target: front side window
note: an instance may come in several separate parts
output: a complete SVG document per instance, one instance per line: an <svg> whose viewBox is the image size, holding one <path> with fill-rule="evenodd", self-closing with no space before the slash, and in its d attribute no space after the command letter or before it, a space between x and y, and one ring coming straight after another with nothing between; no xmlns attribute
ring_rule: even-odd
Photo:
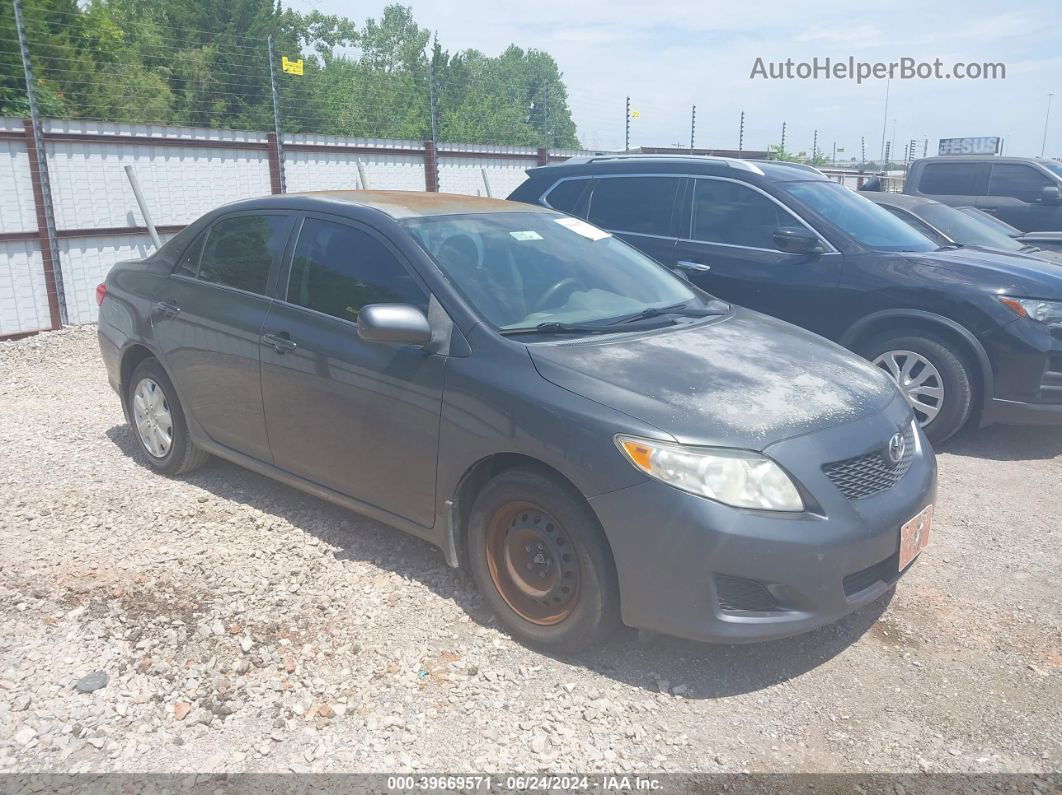
<svg viewBox="0 0 1062 795"><path fill-rule="evenodd" d="M864 197L834 182L822 180L801 182L788 182L778 183L780 188L799 202L847 234L857 242L871 249L883 251L903 251L922 252L935 250L938 245L902 221Z"/></svg>
<svg viewBox="0 0 1062 795"><path fill-rule="evenodd" d="M311 218L304 222L295 248L287 292L287 302L355 323L362 306L384 303L406 303L427 310L427 296L404 266L386 246L368 232L343 224Z"/></svg>
<svg viewBox="0 0 1062 795"><path fill-rule="evenodd" d="M532 327L545 323L597 324L652 308L662 308L690 302L691 307L706 299L660 265L613 236L581 220L543 212L505 212L432 217L405 221L404 225L445 276L483 318L501 330Z"/></svg>
<svg viewBox="0 0 1062 795"><path fill-rule="evenodd" d="M1011 197L1030 203L1040 201L1042 188L1056 184L1046 175L1029 166L1020 164L997 164L992 166L988 195L1000 197Z"/></svg>
<svg viewBox="0 0 1062 795"><path fill-rule="evenodd" d="M975 195L975 184L978 165L974 163L929 163L924 168L918 188L921 193L931 195Z"/></svg>
<svg viewBox="0 0 1062 795"><path fill-rule="evenodd" d="M600 178L594 182L588 219L601 228L622 232L669 236L672 210L680 182L679 177L663 177L633 176Z"/></svg>
<svg viewBox="0 0 1062 795"><path fill-rule="evenodd" d="M265 294L270 268L284 246L289 220L287 215L242 215L221 220L214 224L209 231L198 269L198 278L204 281L236 288L258 294Z"/></svg>
<svg viewBox="0 0 1062 795"><path fill-rule="evenodd" d="M802 225L794 216L766 196L740 183L711 179L696 179L695 183L692 218L692 238L699 241L774 250L773 234L778 228Z"/></svg>

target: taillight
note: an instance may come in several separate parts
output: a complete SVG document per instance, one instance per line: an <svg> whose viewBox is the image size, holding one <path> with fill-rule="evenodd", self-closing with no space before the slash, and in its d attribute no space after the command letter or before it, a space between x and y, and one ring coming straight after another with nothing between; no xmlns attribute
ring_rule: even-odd
<svg viewBox="0 0 1062 795"><path fill-rule="evenodd" d="M105 282L97 285L96 290L96 302L98 306L101 306L106 296L107 292L107 287Z"/></svg>

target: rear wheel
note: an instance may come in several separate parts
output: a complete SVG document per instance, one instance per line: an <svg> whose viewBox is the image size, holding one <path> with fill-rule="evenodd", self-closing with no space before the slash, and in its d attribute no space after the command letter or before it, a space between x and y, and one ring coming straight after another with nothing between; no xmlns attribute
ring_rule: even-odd
<svg viewBox="0 0 1062 795"><path fill-rule="evenodd" d="M974 391L972 369L965 359L963 351L953 343L932 333L911 330L886 333L874 339L862 349L862 353L896 382L912 407L917 420L930 440L935 443L943 442L961 429L969 419L972 412Z"/></svg>
<svg viewBox="0 0 1062 795"><path fill-rule="evenodd" d="M489 481L474 503L469 524L469 548L471 573L485 599L507 630L523 642L551 650L574 653L606 638L619 625L618 590L611 554L598 522L584 499L562 484L542 474L526 470L507 470Z"/></svg>
<svg viewBox="0 0 1062 795"><path fill-rule="evenodd" d="M195 446L189 437L183 410L171 381L157 359L147 358L136 367L129 381L128 403L134 434L151 467L161 472L173 475L184 474L200 467L209 459L209 455Z"/></svg>

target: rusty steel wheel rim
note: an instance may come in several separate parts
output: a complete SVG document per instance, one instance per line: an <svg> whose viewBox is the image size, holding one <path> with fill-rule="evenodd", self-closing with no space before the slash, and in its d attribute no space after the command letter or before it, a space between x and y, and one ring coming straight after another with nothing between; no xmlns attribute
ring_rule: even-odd
<svg viewBox="0 0 1062 795"><path fill-rule="evenodd" d="M544 626L555 625L569 616L578 601L580 577L578 556L573 543L562 524L540 506L523 501L509 503L499 509L490 520L486 535L486 555L489 572L495 588L512 610L529 622Z"/></svg>

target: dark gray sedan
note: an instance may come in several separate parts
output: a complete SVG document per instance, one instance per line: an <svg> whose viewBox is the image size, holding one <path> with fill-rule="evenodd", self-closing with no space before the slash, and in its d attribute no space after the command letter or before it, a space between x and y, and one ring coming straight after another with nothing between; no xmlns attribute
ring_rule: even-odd
<svg viewBox="0 0 1062 795"><path fill-rule="evenodd" d="M569 651L600 641L619 623L703 640L750 641L795 634L837 619L889 589L928 542L935 488L935 459L905 400L886 374L832 343L783 322L720 302L600 229L550 210L503 201L433 194L358 191L277 196L227 205L193 223L147 259L116 265L98 290L100 346L109 375L149 465L165 474L185 474L214 454L417 535L440 547L451 566L467 566L503 626L527 643Z"/></svg>

